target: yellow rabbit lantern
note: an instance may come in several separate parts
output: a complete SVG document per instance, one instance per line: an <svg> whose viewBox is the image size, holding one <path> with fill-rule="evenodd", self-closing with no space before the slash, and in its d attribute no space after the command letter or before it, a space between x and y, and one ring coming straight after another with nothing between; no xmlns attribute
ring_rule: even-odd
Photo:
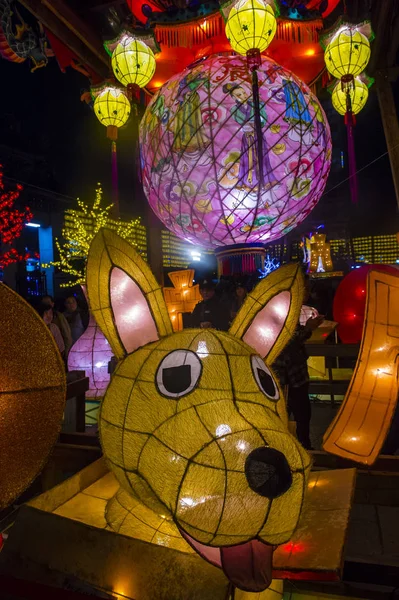
<svg viewBox="0 0 399 600"><path fill-rule="evenodd" d="M87 281L91 309L120 362L113 376L102 405L100 423L101 442L107 459L124 492L178 529L182 537L204 558L221 569L237 588L253 592L263 591L271 584L273 548L290 540L299 520L310 463L310 457L289 432L284 398L270 366L290 338L298 322L303 296L303 283L299 266L286 266L272 273L249 294L229 332L194 329L174 333L161 289L146 263L128 243L109 230L101 230L94 239L88 256Z"/></svg>

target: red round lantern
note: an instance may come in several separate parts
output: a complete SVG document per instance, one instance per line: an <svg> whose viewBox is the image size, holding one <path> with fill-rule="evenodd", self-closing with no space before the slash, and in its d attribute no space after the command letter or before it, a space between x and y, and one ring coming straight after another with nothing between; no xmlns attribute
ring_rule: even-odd
<svg viewBox="0 0 399 600"><path fill-rule="evenodd" d="M343 343L360 343L362 336L365 312L367 289L367 279L368 275L371 270L376 270L393 274L399 276L399 272L394 266L377 264L379 265L366 265L352 270L341 282L334 297L333 310L334 320L339 323L337 330L340 338Z"/></svg>

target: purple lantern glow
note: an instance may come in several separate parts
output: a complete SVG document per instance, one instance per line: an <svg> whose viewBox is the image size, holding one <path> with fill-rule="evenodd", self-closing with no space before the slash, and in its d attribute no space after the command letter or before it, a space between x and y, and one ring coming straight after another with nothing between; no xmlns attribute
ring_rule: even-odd
<svg viewBox="0 0 399 600"><path fill-rule="evenodd" d="M68 355L68 367L69 371L76 370L83 370L89 378L89 389L86 393L86 398L97 399L101 399L104 395L110 381L110 375L108 372L108 364L112 357L113 353L109 344L91 313L90 315L88 327L72 347ZM86 297L86 291L85 286L82 287Z"/></svg>
<svg viewBox="0 0 399 600"><path fill-rule="evenodd" d="M262 130L263 160L259 169L251 80L245 57L230 55L214 55L175 76L159 90L147 108L141 124L140 134L144 189L151 206L162 222L177 235L191 242L211 247L258 242L271 242L286 234L303 220L315 206L323 193L331 162L331 141L328 123L318 100L306 85L290 72L264 56L258 72Z"/></svg>

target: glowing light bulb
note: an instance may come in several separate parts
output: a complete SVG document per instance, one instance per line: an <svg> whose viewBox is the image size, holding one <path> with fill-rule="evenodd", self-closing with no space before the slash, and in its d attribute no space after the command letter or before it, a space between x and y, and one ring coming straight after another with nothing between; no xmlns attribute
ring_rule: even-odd
<svg viewBox="0 0 399 600"><path fill-rule="evenodd" d="M218 438L226 435L231 433L231 428L226 424L220 424L216 429L216 435Z"/></svg>
<svg viewBox="0 0 399 600"><path fill-rule="evenodd" d="M206 342L204 341L199 341L197 349L197 354L200 358L204 358L208 356L210 354L209 353Z"/></svg>
<svg viewBox="0 0 399 600"><path fill-rule="evenodd" d="M248 445L245 441L241 440L237 443L236 447L239 451L244 452L247 450L248 446Z"/></svg>

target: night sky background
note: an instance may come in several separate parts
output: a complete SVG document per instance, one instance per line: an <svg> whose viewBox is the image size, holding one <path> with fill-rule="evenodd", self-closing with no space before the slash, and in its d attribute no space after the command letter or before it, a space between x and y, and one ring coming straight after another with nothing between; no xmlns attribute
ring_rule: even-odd
<svg viewBox="0 0 399 600"><path fill-rule="evenodd" d="M81 74L69 68L65 74L61 72L55 59L50 59L48 66L31 73L29 63L15 64L0 59L0 79L2 86L0 97L0 158L7 171L7 161L4 157L4 146L44 158L44 167L30 174L28 183L72 197L92 198L97 181L102 182L106 198L110 200L111 147L104 128L97 120L93 112L80 98L82 91L88 89L88 80ZM321 99L327 113L333 133L335 162L324 196L310 218L310 222L325 221L327 234L333 219L339 222L349 219L352 235L398 232L397 208L388 155L364 169L359 175L359 205L355 210L350 204L346 169L340 167L340 152L346 150L346 134L343 118L332 109L329 93L325 92ZM119 131L118 152L121 210L134 216L145 215L145 202L137 177L135 149L137 145L137 118L133 116L125 128ZM357 117L355 136L358 169L362 169L387 151L376 92L372 88L367 105ZM394 89L397 107L399 102L399 86L396 82ZM13 175L23 181L23 177L14 171Z"/></svg>

